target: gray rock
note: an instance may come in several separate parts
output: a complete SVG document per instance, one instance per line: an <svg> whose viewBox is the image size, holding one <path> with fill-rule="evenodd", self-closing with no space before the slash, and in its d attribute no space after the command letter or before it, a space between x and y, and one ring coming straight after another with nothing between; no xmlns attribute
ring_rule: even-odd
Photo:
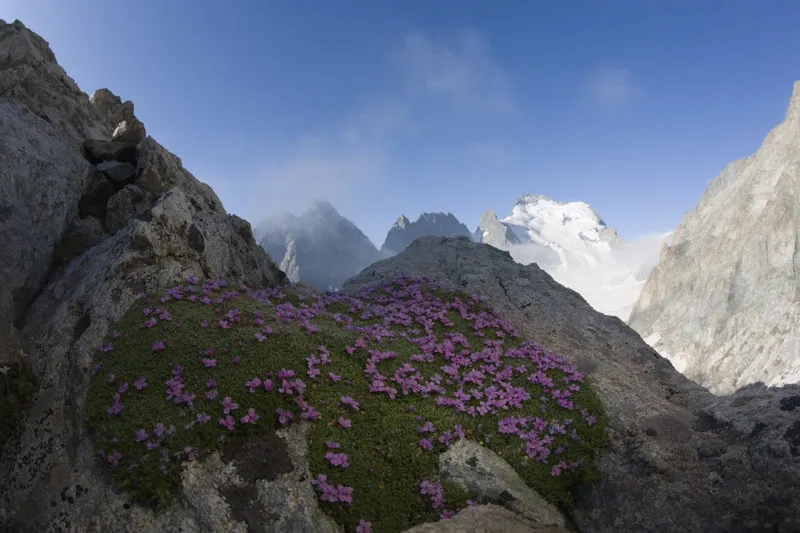
<svg viewBox="0 0 800 533"><path fill-rule="evenodd" d="M90 103L88 98L58 64L53 53L44 39L29 30L18 20L10 24L0 19L0 96L25 106L28 110L60 131L62 138L61 143L79 145L87 138L107 138L112 130L103 121L99 113Z"/></svg>
<svg viewBox="0 0 800 533"><path fill-rule="evenodd" d="M777 390L757 389L720 399L680 374L619 319L595 312L580 295L562 286L535 265L523 266L515 263L507 252L463 238L452 239L425 237L414 242L403 254L376 263L343 285L346 291L399 275L428 276L483 297L511 321L519 333L572 360L596 388L610 417L610 448L599 457L600 480L579 492L574 506L568 510L570 519L583 531L668 532L697 531L727 533L794 531L800 529L800 462L790 451L797 440L797 410L786 411L800 391L796 385ZM727 450L720 456L699 456L698 448L714 442Z"/></svg>
<svg viewBox="0 0 800 533"><path fill-rule="evenodd" d="M169 523L185 523L195 512L187 508L158 518L137 509L126 516L151 516L146 520L122 520L124 499L110 494L93 467L95 459L82 422L83 404L89 376L87 372L95 349L111 326L120 319L141 291L164 291L190 274L212 277L224 277L233 283L244 283L256 288L277 284L284 278L253 240L245 241L241 234L241 223L222 213L196 209L183 190L175 188L161 198L146 218L133 220L124 228L68 263L62 274L43 289L27 312L23 334L28 340L29 359L42 384L42 388L28 417L21 436L2 456L0 467L4 481L0 489L0 505L23 532L52 533L59 531L178 531L163 525ZM204 234L205 244L202 252L192 249L188 242L193 226ZM73 503L61 499L61 494L69 495Z"/></svg>
<svg viewBox="0 0 800 533"><path fill-rule="evenodd" d="M0 228L0 323L0 327L20 319L25 309L39 291L49 271L55 245L69 224L78 214L78 201L89 184L93 170L64 132L36 115L18 101L0 97L0 162ZM0 48L4 28L0 25ZM0 80L4 80L5 72L0 68Z"/></svg>
<svg viewBox="0 0 800 533"><path fill-rule="evenodd" d="M439 522L422 524L407 530L403 533L568 533L568 529L558 526L550 526L533 523L499 506L490 504L471 506L463 510L448 520L440 520Z"/></svg>
<svg viewBox="0 0 800 533"><path fill-rule="evenodd" d="M135 185L127 185L109 198L106 206L104 222L105 228L112 235L127 225L130 220L148 212L157 200L158 196Z"/></svg>
<svg viewBox="0 0 800 533"><path fill-rule="evenodd" d="M98 164L96 168L101 172L119 188L132 181L136 174L136 167L127 162L113 161L105 161Z"/></svg>
<svg viewBox="0 0 800 533"><path fill-rule="evenodd" d="M99 164L106 161L117 161L129 163L133 165L137 165L137 144L132 142L116 141L106 141L95 139L89 139L84 142L85 157L93 164Z"/></svg>
<svg viewBox="0 0 800 533"><path fill-rule="evenodd" d="M800 382L800 286L797 273L800 266L800 211L796 208L800 200L800 81L794 84L794 91L784 121L770 132L754 155L731 164L708 185L695 209L684 216L675 234L672 245L663 249L659 263L650 275L630 316L629 324L666 356L672 358L687 376L718 394L728 394L747 384L761 382L771 385Z"/></svg>
<svg viewBox="0 0 800 533"><path fill-rule="evenodd" d="M494 452L473 441L460 439L439 457L440 475L442 480L454 483L475 495L480 502L490 502L499 504L536 524L564 527L565 520L559 511L528 486L510 465Z"/></svg>
<svg viewBox="0 0 800 533"><path fill-rule="evenodd" d="M521 243L520 239L514 233L509 226L500 221L493 210L487 210L481 217L478 229L476 232L477 242L482 242L501 249L508 249L509 246Z"/></svg>
<svg viewBox="0 0 800 533"><path fill-rule="evenodd" d="M134 117L131 117L122 121L117 125L112 134L112 141L123 142L128 142L138 144L146 138L146 131L143 123Z"/></svg>

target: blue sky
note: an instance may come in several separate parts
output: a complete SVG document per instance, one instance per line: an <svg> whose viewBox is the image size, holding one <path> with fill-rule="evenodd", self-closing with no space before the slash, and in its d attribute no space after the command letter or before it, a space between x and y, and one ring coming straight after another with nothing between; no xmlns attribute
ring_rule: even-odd
<svg viewBox="0 0 800 533"><path fill-rule="evenodd" d="M302 211L314 197L327 198L379 245L400 213L415 219L422 211L451 211L473 230L482 212L492 208L505 217L522 192L543 194L562 201L586 201L627 239L675 228L684 212L693 208L706 185L729 161L752 154L771 127L781 121L795 80L800 79L800 2L771 0L561 0L557 1L339 0L228 1L139 0L128 4L107 1L5 0L0 15L8 21L18 18L49 41L60 63L87 93L104 86L135 103L137 115L156 139L180 157L191 172L214 187L228 210L255 223L276 210Z"/></svg>

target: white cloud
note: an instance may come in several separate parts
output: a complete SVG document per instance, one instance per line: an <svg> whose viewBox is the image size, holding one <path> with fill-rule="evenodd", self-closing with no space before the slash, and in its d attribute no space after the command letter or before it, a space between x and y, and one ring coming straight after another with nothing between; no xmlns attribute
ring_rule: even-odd
<svg viewBox="0 0 800 533"><path fill-rule="evenodd" d="M631 72L627 69L623 68L613 68L605 67L596 71L590 75L587 81L587 90L591 99L597 103L609 107L616 107L629 101L637 94L637 88L632 78Z"/></svg>
<svg viewBox="0 0 800 533"><path fill-rule="evenodd" d="M523 264L535 262L552 276L557 282L578 292L593 308L602 313L619 317L626 322L650 273L658 263L660 250L665 242L670 243L674 231L662 234L650 234L642 236L615 249L597 265L578 267L571 265L568 269L562 266L550 267L544 263L541 247L534 244L524 244L511 247L509 251L516 262Z"/></svg>
<svg viewBox="0 0 800 533"><path fill-rule="evenodd" d="M420 31L406 34L403 48L396 58L407 74L412 89L435 95L444 95L450 97L458 104L464 106L481 106L495 112L504 113L513 112L516 108L509 82L502 70L492 58L488 39L480 32L473 30L462 30L450 35L434 38Z"/></svg>

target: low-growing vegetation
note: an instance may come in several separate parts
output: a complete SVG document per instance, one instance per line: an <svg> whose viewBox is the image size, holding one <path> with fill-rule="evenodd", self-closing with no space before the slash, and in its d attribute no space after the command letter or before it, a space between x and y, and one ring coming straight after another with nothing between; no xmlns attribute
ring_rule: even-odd
<svg viewBox="0 0 800 533"><path fill-rule="evenodd" d="M217 280L199 281L193 278L162 296L143 295L98 350L87 403L91 434L99 456L110 471L114 486L141 504L158 507L168 504L180 489L180 474L184 461L194 461L234 443L273 435L277 427L308 421L309 466L322 509L349 531L392 532L450 516L471 503L470 496L455 486L442 486L438 474L438 455L459 438L475 439L504 457L530 486L555 505L568 504L572 489L593 479L595 455L606 442L600 401L574 366L530 340L518 338L511 325L478 299L422 279L400 278L366 288L353 295L337 293L314 294L287 288L253 291Z"/></svg>

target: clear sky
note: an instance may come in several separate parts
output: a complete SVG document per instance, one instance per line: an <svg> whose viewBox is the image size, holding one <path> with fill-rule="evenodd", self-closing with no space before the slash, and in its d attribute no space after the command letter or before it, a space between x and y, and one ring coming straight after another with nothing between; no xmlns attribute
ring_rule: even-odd
<svg viewBox="0 0 800 533"><path fill-rule="evenodd" d="M771 127L781 121L795 80L800 79L800 2L792 0L404 0L158 1L2 0L0 18L19 19L49 41L60 63L87 93L104 86L136 104L136 113L156 139L180 157L191 172L214 187L228 210L255 223L276 210L300 211L315 197L328 199L379 245L400 213L414 219L423 211L451 211L473 230L483 210L495 209L501 217L508 215L517 196L527 192L547 195L559 201L585 200L626 238L674 228L684 212L693 208L706 185L729 161L752 154Z"/></svg>

